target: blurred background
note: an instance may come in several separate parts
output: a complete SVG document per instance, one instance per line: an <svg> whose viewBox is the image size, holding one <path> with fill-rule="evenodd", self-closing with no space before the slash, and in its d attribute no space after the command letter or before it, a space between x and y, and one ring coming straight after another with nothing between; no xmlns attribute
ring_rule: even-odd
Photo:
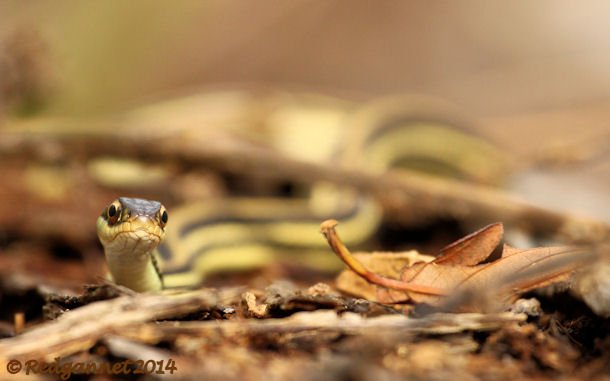
<svg viewBox="0 0 610 381"><path fill-rule="evenodd" d="M569 188L569 198L557 194L558 205L570 205L608 220L607 194L610 165L597 157L607 150L610 116L610 32L607 16L610 12L608 1L489 2L484 0L460 2L391 1L375 4L365 1L332 0L328 1L297 0L289 2L199 1L153 2L147 1L86 3L77 1L4 1L0 3L0 80L5 114L23 116L77 116L106 115L169 96L221 86L265 85L284 90L309 91L363 102L387 94L414 93L437 97L452 103L476 121L490 139L518 156L568 150L579 159L595 157L595 161L579 167L577 173L555 173L562 189ZM548 176L523 174L515 188L538 202L551 202L555 184ZM543 198L529 187L545 187Z"/></svg>
<svg viewBox="0 0 610 381"><path fill-rule="evenodd" d="M362 97L372 97L390 93L415 92L437 96L459 104L476 117L496 117L598 105L608 101L610 84L610 40L607 16L610 6L607 1L550 1L508 3L480 1L452 2L390 1L374 5L365 1L332 0L328 1L297 0L289 2L207 1L178 1L169 6L165 2L135 1L129 3L110 1L93 4L76 1L5 1L0 4L1 23L0 32L5 45L16 44L15 39L32 39L23 49L38 55L40 76L49 75L56 91L44 112L66 115L97 113L121 109L150 96L182 88L227 83L261 82L278 86L295 86Z"/></svg>
<svg viewBox="0 0 610 381"><path fill-rule="evenodd" d="M66 296L82 294L84 284L101 283L106 273L104 254L96 235L95 221L106 206L119 195L161 200L170 212L166 238L170 249L161 252L190 287L205 275L204 286L251 285L256 308L276 305L289 282L268 288L280 279L308 288L319 281L335 285L335 275L346 267L331 252L319 231L320 217L297 233L285 228L302 210L286 208L284 202L317 193L321 179L359 187L375 197L342 193L318 209L341 221L338 231L347 242L349 222L332 213L343 200L371 206L362 224L367 246L347 245L354 251L415 249L432 255L455 240L497 220L505 223L505 241L519 248L567 243L561 228L587 242L610 237L610 0L458 1L291 0L287 1L205 0L0 1L0 338L13 336L21 329L79 306L66 297L64 307L44 308ZM441 347L442 335L430 334L432 345L413 335L419 349L384 338L378 343L349 334L289 332L274 342L257 333L251 343L274 356L286 350L289 373L348 379L378 379L362 360L379 355L371 369L395 362L405 369L419 369L426 378L439 366L453 375L466 353L497 358L508 372L520 361L528 377L541 368L549 379L587 358L594 366L585 376L606 371L608 341L603 326L563 299L556 299L567 315L533 313L521 332L514 323L504 333L454 334ZM206 354L201 363L247 378L238 362L266 369L275 362L244 351L241 331L237 340L181 334L179 344L187 354ZM377 146L377 157L401 148L423 172L370 174L364 146L374 140L358 134L370 128L377 137L392 129L395 117L412 114L432 127ZM256 226L244 234L247 239L289 242L278 249L282 255L291 242L310 239L317 245L313 252L280 261L247 250L207 260L207 254L223 244L231 249L242 242L214 227L232 219ZM93 358L143 351L142 359L159 352L116 335L112 342L105 339ZM398 278L406 262L388 258L370 269ZM299 371L298 350L304 350L322 373ZM224 308L179 319L217 319L233 308ZM312 301L296 299L287 308L310 310ZM251 201L247 208L229 207L236 195ZM471 369L501 369L476 360L468 365ZM334 154L352 150L356 155L341 163ZM270 196L283 203L267 204L252 196ZM210 217L199 212L208 207L220 211ZM348 357L355 360L348 373L342 373ZM266 218L276 230L255 225ZM267 293L274 304L258 304ZM161 351L175 345L163 339ZM609 276L599 271L599 284ZM323 308L333 308L333 302L323 301ZM251 263L265 268L245 269Z"/></svg>

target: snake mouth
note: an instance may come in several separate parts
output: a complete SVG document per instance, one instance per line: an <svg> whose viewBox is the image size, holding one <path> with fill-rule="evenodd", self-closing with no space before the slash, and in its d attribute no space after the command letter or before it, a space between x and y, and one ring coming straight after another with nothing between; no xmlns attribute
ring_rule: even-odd
<svg viewBox="0 0 610 381"><path fill-rule="evenodd" d="M157 233L152 229L144 228L137 228L137 229L118 232L114 237L113 240L119 239L123 239L127 238L136 241L146 241L157 244L162 240L162 236Z"/></svg>
<svg viewBox="0 0 610 381"><path fill-rule="evenodd" d="M114 226L110 226L104 221L98 221L98 235L101 242L108 252L118 255L136 255L150 252L157 247L164 237L164 229L157 224L155 220L142 216L126 221Z"/></svg>

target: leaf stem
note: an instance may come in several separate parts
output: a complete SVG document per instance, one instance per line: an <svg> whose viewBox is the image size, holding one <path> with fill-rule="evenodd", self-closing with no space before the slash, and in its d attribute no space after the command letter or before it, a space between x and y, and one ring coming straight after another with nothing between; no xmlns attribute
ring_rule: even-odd
<svg viewBox="0 0 610 381"><path fill-rule="evenodd" d="M353 271L358 275L370 283L391 289L408 292L439 296L446 295L445 291L439 288L428 286L415 284L381 276L365 268L363 264L353 257L341 240L335 229L338 224L336 220L331 219L323 222L320 228L322 233L325 237L329 245L335 254Z"/></svg>

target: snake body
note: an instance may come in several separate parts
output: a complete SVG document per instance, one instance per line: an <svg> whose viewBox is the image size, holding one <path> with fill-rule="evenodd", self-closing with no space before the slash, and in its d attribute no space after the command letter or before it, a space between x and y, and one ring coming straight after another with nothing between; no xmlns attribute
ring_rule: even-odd
<svg viewBox="0 0 610 381"><path fill-rule="evenodd" d="M319 222L331 218L341 220L344 239L350 245L365 241L374 233L382 217L381 209L375 200L354 190L327 184L315 184L310 198L300 199L272 198L231 198L196 202L178 208L172 212L172 224L167 230L167 240L163 242L168 215L161 202L121 197L106 207L98 219L98 235L104 247L110 273L114 281L137 291L155 291L167 286L190 286L200 283L205 274L218 270L251 268L273 261L277 253L301 253L290 257L297 263L318 264L328 268L328 260L338 265L335 257L329 254L325 243L318 233ZM332 158L339 165L375 172L383 171L392 166L407 166L454 177L482 180L487 180L503 170L501 158L492 146L468 134L462 127L461 119L453 119L442 112L416 102L392 99L390 101L365 108L346 122L351 128Z"/></svg>

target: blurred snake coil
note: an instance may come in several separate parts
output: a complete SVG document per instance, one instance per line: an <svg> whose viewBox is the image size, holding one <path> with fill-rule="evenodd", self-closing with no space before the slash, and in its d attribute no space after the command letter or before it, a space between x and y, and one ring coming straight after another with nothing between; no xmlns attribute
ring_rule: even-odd
<svg viewBox="0 0 610 381"><path fill-rule="evenodd" d="M328 183L312 184L308 197L296 198L229 197L213 203L204 201L191 203L167 212L160 202L126 198L116 200L105 208L98 220L98 235L104 247L111 275L116 282L137 291L153 291L163 288L192 287L201 283L206 275L217 272L254 269L281 259L312 267L337 269L342 268L319 234L319 222L332 218L341 222L343 240L350 245L362 244L374 235L383 217L381 207L374 198L357 190ZM353 112L344 122L343 134L339 137L327 162L349 168L356 168L377 173L404 168L437 175L487 183L497 183L505 173L505 158L497 149L472 133L468 122L450 107L425 99L405 97L392 97L370 103Z"/></svg>

